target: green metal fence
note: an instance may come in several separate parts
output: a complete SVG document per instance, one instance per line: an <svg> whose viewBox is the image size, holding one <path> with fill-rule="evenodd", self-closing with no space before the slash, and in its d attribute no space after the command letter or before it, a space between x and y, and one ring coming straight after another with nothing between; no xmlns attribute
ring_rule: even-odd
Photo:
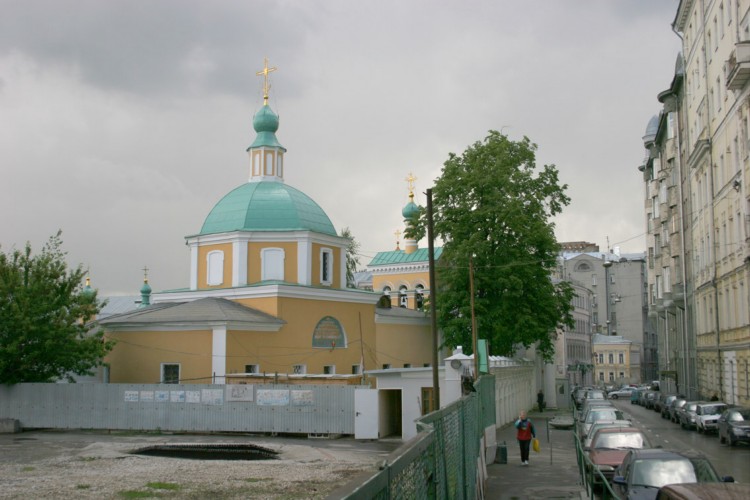
<svg viewBox="0 0 750 500"><path fill-rule="evenodd" d="M417 422L419 434L388 457L377 472L359 484L328 498L363 499L475 499L477 494L479 458L482 451L480 444L486 427L495 426L495 377L490 375L481 377L474 385L476 391L439 410L426 415Z"/></svg>
<svg viewBox="0 0 750 500"><path fill-rule="evenodd" d="M615 494L608 480L599 469L591 461L587 453L583 449L582 444L577 433L577 429L574 429L573 436L575 442L577 462L582 483L585 486L588 498L595 498L605 500L613 499L620 500L619 496Z"/></svg>

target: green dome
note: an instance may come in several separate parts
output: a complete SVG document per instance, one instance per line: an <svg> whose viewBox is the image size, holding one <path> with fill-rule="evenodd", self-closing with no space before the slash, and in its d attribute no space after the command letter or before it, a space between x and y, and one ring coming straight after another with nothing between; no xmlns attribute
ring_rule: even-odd
<svg viewBox="0 0 750 500"><path fill-rule="evenodd" d="M414 215L418 214L420 210L418 206L411 200L402 210L402 214L405 220L411 219Z"/></svg>
<svg viewBox="0 0 750 500"><path fill-rule="evenodd" d="M234 231L283 231L306 230L337 236L333 225L328 217L318 204L302 192L281 182L264 181L243 184L226 195L216 204L207 217L200 232L201 235Z"/></svg>
<svg viewBox="0 0 750 500"><path fill-rule="evenodd" d="M257 134L255 141L251 145L247 150L257 147L276 147L284 149L277 139L274 133L278 130L279 124L279 117L273 112L269 106L265 105L255 115L253 119L253 126Z"/></svg>

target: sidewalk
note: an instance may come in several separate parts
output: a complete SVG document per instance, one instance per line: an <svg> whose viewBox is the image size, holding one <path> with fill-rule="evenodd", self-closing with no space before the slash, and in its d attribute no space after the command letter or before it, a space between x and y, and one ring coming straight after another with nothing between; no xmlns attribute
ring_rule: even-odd
<svg viewBox="0 0 750 500"><path fill-rule="evenodd" d="M497 438L498 448L504 441L507 446L507 464L494 463L487 466L488 476L485 499L489 500L540 499L587 499L585 489L580 483L572 429L556 429L548 425L548 420L558 415L572 417L572 412L551 410L542 413L534 412L529 413L529 417L535 426L537 437L540 441L541 449L540 453L531 452L528 466L521 466L519 447L515 437L516 430L511 423L497 430Z"/></svg>

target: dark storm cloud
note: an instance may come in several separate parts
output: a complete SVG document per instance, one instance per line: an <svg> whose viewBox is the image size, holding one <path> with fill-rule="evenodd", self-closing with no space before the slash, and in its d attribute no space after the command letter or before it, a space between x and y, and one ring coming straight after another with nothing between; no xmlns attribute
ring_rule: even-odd
<svg viewBox="0 0 750 500"><path fill-rule="evenodd" d="M272 49L275 56L291 58L310 24L300 11L290 20L278 2L264 1L243 2L165 1L104 1L98 0L48 1L6 0L0 3L0 54L20 52L45 65L73 67L87 83L100 88L147 94L171 94L183 92L191 85L190 63L196 56L211 64L202 76L204 86L216 92L248 95L247 82L254 82L259 60Z"/></svg>

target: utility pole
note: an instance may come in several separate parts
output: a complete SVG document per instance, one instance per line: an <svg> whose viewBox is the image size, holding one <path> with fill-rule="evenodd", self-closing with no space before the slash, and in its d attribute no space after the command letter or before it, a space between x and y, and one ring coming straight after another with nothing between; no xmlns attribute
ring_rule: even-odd
<svg viewBox="0 0 750 500"><path fill-rule="evenodd" d="M440 410L440 396L438 370L438 334L436 314L437 290L435 275L434 242L434 229L432 199L432 189L427 189L426 193L427 203L427 222L428 244L429 271L430 293L430 309L432 336L432 368L434 410Z"/></svg>
<svg viewBox="0 0 750 500"><path fill-rule="evenodd" d="M474 301L474 282L473 278L474 274L473 269L473 256L470 256L469 265L470 296L471 319L472 333L472 346L474 362L474 378L476 381L479 377L479 362L477 348L478 347L477 338L476 323Z"/></svg>

